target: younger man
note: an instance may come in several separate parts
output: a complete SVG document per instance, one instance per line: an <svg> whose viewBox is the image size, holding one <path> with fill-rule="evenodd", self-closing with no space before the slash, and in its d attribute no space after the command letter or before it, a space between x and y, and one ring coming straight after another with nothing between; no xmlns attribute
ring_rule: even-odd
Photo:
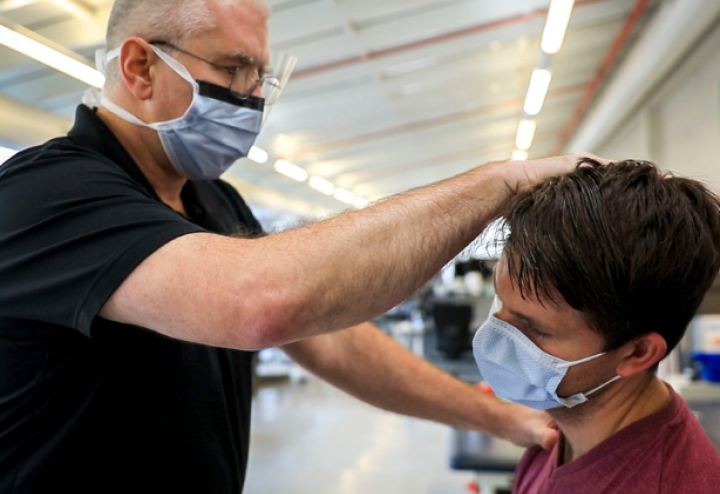
<svg viewBox="0 0 720 494"><path fill-rule="evenodd" d="M504 216L510 231L496 274L498 309L479 330L475 338L475 354L482 375L499 396L551 413L560 430L560 441L550 452L534 447L526 452L516 472L514 494L686 493L699 494L720 492L720 455L682 398L654 375L658 364L677 344L720 269L720 200L697 181L664 176L648 162L627 161L604 167L587 160L573 174L548 180L510 202Z"/></svg>

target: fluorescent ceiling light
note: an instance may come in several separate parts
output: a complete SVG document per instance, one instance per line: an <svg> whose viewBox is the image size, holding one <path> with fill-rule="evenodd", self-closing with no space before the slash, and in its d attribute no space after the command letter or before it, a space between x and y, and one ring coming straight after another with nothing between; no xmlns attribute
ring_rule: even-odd
<svg viewBox="0 0 720 494"><path fill-rule="evenodd" d="M575 0L552 0L549 10L542 38L541 47L544 52L550 54L555 54L561 49L572 12Z"/></svg>
<svg viewBox="0 0 720 494"><path fill-rule="evenodd" d="M519 124L518 129L516 140L516 147L520 150L525 151L529 149L532 145L534 139L535 133L537 126L536 122L532 120L521 120Z"/></svg>
<svg viewBox="0 0 720 494"><path fill-rule="evenodd" d="M358 197L357 196L353 202L353 206L358 209L362 209L368 206L370 202L365 199Z"/></svg>
<svg viewBox="0 0 720 494"><path fill-rule="evenodd" d="M269 154L261 148L256 146L252 146L249 152L247 157L251 160L259 164L263 164L267 162L269 158Z"/></svg>
<svg viewBox="0 0 720 494"><path fill-rule="evenodd" d="M516 161L524 161L528 159L528 152L526 151L522 151L517 149L513 151L511 160Z"/></svg>
<svg viewBox="0 0 720 494"><path fill-rule="evenodd" d="M321 177L317 176L313 176L309 183L310 187L328 196L332 195L335 190L335 186L327 180Z"/></svg>
<svg viewBox="0 0 720 494"><path fill-rule="evenodd" d="M534 116L540 113L544 103L552 77L552 75L550 71L546 69L535 69L532 74L523 109L527 115Z"/></svg>
<svg viewBox="0 0 720 494"><path fill-rule="evenodd" d="M290 178L299 182L304 182L308 177L308 173L302 168L288 161L280 159L275 162L274 169L279 173Z"/></svg>
<svg viewBox="0 0 720 494"><path fill-rule="evenodd" d="M58 49L51 47L49 41L40 41L40 37L18 26L13 28L0 24L0 44L5 46L63 73L79 80L84 83L100 89L104 84L105 78L102 73L79 59L71 56L72 52L64 53Z"/></svg>
<svg viewBox="0 0 720 494"><path fill-rule="evenodd" d="M2 164L15 154L18 152L14 150L0 146L0 165Z"/></svg>
<svg viewBox="0 0 720 494"><path fill-rule="evenodd" d="M338 200L349 205L353 205L355 199L355 195L350 191L346 189L342 188L336 188L334 193L334 197Z"/></svg>

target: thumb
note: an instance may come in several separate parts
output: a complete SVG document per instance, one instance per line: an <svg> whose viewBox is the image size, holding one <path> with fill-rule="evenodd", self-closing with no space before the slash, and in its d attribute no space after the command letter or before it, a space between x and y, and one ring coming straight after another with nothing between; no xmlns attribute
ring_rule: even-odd
<svg viewBox="0 0 720 494"><path fill-rule="evenodd" d="M540 432L540 438L537 442L543 449L547 450L551 450L559 440L559 431L551 427L548 427L541 431Z"/></svg>

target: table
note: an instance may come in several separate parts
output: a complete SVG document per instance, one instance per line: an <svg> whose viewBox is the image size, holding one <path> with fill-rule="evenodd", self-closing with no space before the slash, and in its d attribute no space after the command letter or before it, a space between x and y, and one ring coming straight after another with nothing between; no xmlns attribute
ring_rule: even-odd
<svg viewBox="0 0 720 494"><path fill-rule="evenodd" d="M476 480L482 494L496 494L509 493L515 469L525 450L509 442L491 437L481 433L451 428L450 461L450 468L457 470L470 470L475 472Z"/></svg>

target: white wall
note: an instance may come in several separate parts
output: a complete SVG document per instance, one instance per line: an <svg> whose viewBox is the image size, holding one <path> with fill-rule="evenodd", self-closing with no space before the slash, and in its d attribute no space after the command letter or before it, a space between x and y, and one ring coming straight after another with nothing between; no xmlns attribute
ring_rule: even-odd
<svg viewBox="0 0 720 494"><path fill-rule="evenodd" d="M663 169L706 182L715 192L720 193L720 27L716 27L713 31L685 60L664 83L651 94L637 111L594 152L602 156L614 159L639 158L654 161Z"/></svg>

